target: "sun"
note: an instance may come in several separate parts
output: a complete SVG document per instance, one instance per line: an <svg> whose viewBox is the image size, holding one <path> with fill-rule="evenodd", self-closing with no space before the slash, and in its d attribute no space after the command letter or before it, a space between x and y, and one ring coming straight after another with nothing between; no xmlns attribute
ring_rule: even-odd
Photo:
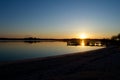
<svg viewBox="0 0 120 80"><path fill-rule="evenodd" d="M82 33L82 35L81 33L79 37L82 39L83 39L87 38L86 34Z"/></svg>

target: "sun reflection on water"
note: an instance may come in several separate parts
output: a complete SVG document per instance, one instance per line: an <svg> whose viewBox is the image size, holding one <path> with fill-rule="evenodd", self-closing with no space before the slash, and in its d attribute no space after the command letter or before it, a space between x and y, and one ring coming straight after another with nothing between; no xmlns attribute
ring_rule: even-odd
<svg viewBox="0 0 120 80"><path fill-rule="evenodd" d="M81 46L85 46L85 43L83 39L81 42Z"/></svg>

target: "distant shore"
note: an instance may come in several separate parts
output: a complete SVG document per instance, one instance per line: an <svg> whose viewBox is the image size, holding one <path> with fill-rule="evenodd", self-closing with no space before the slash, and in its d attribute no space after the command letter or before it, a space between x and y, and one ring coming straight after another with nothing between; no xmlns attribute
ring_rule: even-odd
<svg viewBox="0 0 120 80"><path fill-rule="evenodd" d="M119 73L120 75L120 63L119 65L120 57L120 48L118 47L111 47L107 48L91 51L76 53L69 54L65 55L50 57L45 58L41 58L26 60L11 63L3 64L5 65L0 65L0 75L3 76L7 76L5 77L1 77L1 80L38 80L88 80L92 79L97 80L120 80Z"/></svg>

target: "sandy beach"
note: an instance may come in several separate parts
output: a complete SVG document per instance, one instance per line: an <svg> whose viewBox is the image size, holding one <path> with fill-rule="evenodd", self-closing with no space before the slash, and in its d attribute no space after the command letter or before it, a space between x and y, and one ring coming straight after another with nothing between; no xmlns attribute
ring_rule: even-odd
<svg viewBox="0 0 120 80"><path fill-rule="evenodd" d="M120 75L119 77L120 71L120 62L119 64L120 58L120 48L118 47L111 47L107 48L91 51L77 53L73 53L65 55L49 57L45 58L41 58L26 60L13 62L7 63L1 63L0 66L0 80L120 80Z"/></svg>

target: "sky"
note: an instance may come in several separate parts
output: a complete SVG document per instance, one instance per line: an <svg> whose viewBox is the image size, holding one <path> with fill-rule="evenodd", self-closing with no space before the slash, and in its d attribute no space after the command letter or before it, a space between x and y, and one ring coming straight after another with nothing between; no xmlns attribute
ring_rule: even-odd
<svg viewBox="0 0 120 80"><path fill-rule="evenodd" d="M0 37L18 37L16 38L23 37L30 37L49 38L78 38L80 34L85 34L90 38L109 38L113 35L118 35L116 34L120 33L120 0L0 0Z"/></svg>

